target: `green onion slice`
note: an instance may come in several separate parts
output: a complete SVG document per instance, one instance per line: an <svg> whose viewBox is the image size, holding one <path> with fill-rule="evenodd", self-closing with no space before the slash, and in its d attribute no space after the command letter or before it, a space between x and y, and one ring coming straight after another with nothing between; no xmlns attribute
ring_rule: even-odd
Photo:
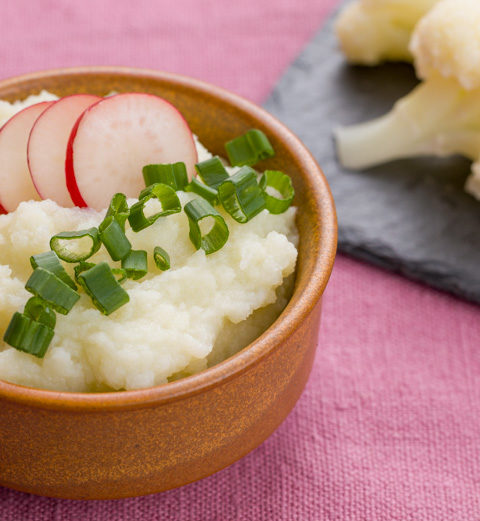
<svg viewBox="0 0 480 521"><path fill-rule="evenodd" d="M291 178L287 175L280 171L266 170L260 180L259 185L263 192L267 210L272 214L280 214L286 211L292 203L295 193L292 183ZM272 188L280 194L281 198L276 197L267 192L268 187Z"/></svg>
<svg viewBox="0 0 480 521"><path fill-rule="evenodd" d="M95 263L87 262L82 261L74 267L75 281L79 282L78 278L80 274L81 273L95 266L96 265Z"/></svg>
<svg viewBox="0 0 480 521"><path fill-rule="evenodd" d="M125 223L127 219L129 214L129 210L125 194L121 193L116 193L112 198L108 209L105 218L106 219L112 215L122 228L123 231L125 231Z"/></svg>
<svg viewBox="0 0 480 521"><path fill-rule="evenodd" d="M128 255L131 250L131 244L125 234L124 230L115 218L114 216L109 216L99 225L99 233L101 241L102 241L111 257L115 261L119 261Z"/></svg>
<svg viewBox="0 0 480 521"><path fill-rule="evenodd" d="M56 317L55 313L48 305L44 300L38 297L31 297L27 302L24 309L24 315L30 318L35 321L43 324L52 329L54 329L56 324Z"/></svg>
<svg viewBox="0 0 480 521"><path fill-rule="evenodd" d="M218 188L219 199L226 211L238 222L243 223L247 222L265 208L265 199L262 191L257 181L257 175L255 171L249 167L242 167L239 171L221 184Z"/></svg>
<svg viewBox="0 0 480 521"><path fill-rule="evenodd" d="M176 191L183 190L188 183L188 177L185 163L181 162L169 164L152 164L144 166L142 171L146 187L153 185L151 184L162 183L171 186Z"/></svg>
<svg viewBox="0 0 480 521"><path fill-rule="evenodd" d="M208 254L214 253L223 247L228 239L229 231L224 219L205 199L194 199L185 205L184 210L188 218L190 230L189 236L196 249L202 248ZM200 227L201 221L207 218L213 218L214 224L208 233L202 234Z"/></svg>
<svg viewBox="0 0 480 521"><path fill-rule="evenodd" d="M193 192L207 200L212 205L218 204L218 193L216 189L210 187L205 184L200 182L194 177L191 182L186 186L185 191L188 192Z"/></svg>
<svg viewBox="0 0 480 521"><path fill-rule="evenodd" d="M143 250L131 250L129 254L122 260L122 267L125 272L127 277L134 280L138 280L146 275L148 271L147 252Z"/></svg>
<svg viewBox="0 0 480 521"><path fill-rule="evenodd" d="M77 287L73 280L66 271L60 262L57 254L53 251L48 251L43 253L31 256L30 258L30 262L33 269L36 269L37 267L41 267L52 273L76 291Z"/></svg>
<svg viewBox="0 0 480 521"><path fill-rule="evenodd" d="M32 274L24 287L35 296L42 298L51 308L60 313L66 315L73 307L80 297L80 295L56 276L42 267L37 267Z"/></svg>
<svg viewBox="0 0 480 521"><path fill-rule="evenodd" d="M43 358L47 350L54 335L53 329L42 323L36 321L24 314L16 312L13 316L3 338L5 342L16 349L33 355L39 358Z"/></svg>
<svg viewBox="0 0 480 521"><path fill-rule="evenodd" d="M89 229L71 232L62 232L52 237L50 241L50 246L60 259L70 263L77 262L88 259L98 251L101 245L98 229L94 227ZM82 244L82 240L87 237L92 241L89 249L83 251Z"/></svg>
<svg viewBox="0 0 480 521"><path fill-rule="evenodd" d="M155 263L158 268L163 271L170 269L170 259L169 255L164 249L159 246L158 246L154 248L154 250L153 255Z"/></svg>
<svg viewBox="0 0 480 521"><path fill-rule="evenodd" d="M251 129L244 134L226 143L225 146L231 165L236 166L251 166L261 160L274 156L274 152L273 148L265 134L261 131L257 129Z"/></svg>
<svg viewBox="0 0 480 521"><path fill-rule="evenodd" d="M129 302L129 298L128 294L120 285L107 262L102 262L89 269L80 273L78 277L79 282L90 297L93 303L103 314L108 315L110 314L125 304Z"/></svg>
<svg viewBox="0 0 480 521"><path fill-rule="evenodd" d="M223 181L229 177L229 176L223 164L218 156L215 156L211 158L202 162L196 164L195 168L197 171L199 176L206 185L212 188L217 188Z"/></svg>
<svg viewBox="0 0 480 521"><path fill-rule="evenodd" d="M115 276L118 283L121 284L128 278L126 270L122 268L112 268L112 272L114 276Z"/></svg>
<svg viewBox="0 0 480 521"><path fill-rule="evenodd" d="M95 263L87 262L82 262L73 268L75 273L75 278L79 283L78 278L81 273L88 270L96 265ZM116 277L118 282L123 283L127 279L127 275L125 270L121 268L112 268L112 272Z"/></svg>
<svg viewBox="0 0 480 521"><path fill-rule="evenodd" d="M178 197L175 191L172 187L162 183L156 183L143 190L140 194L140 200L132 206L130 210L129 221L133 230L137 232L153 224L158 218L172 214L177 213L181 211L181 205ZM151 198L157 198L160 202L162 207L161 211L149 217L145 217L144 210L145 205Z"/></svg>

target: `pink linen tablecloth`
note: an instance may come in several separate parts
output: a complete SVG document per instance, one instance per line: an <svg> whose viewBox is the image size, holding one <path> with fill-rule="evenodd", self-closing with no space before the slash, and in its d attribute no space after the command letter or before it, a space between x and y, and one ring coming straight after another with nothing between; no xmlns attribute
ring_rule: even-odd
<svg viewBox="0 0 480 521"><path fill-rule="evenodd" d="M224 520L435 521L480 520L480 313L477 307L339 255L325 298L323 323L318 353L310 382L292 414L270 439L242 460L215 475L186 487L149 497L103 502L80 502L36 497L0 488L0 521L29 521ZM3 0L0 21L0 78L47 68L94 64L109 64L148 67L191 75L217 84L261 103L281 73L318 27L336 0L244 0L240 2L180 0L172 1L137 0L133 1Z"/></svg>

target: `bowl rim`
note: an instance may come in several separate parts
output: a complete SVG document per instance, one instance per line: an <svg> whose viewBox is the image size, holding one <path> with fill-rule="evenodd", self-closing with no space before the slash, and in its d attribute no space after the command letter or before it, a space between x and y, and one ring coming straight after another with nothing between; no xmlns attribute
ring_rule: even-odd
<svg viewBox="0 0 480 521"><path fill-rule="evenodd" d="M201 94L218 98L225 103L231 104L247 115L259 121L266 127L273 130L279 140L296 157L301 170L309 173L310 186L317 213L322 216L319 223L319 229L322 239L311 275L311 282L305 287L294 305L290 301L275 322L259 337L236 354L213 366L193 375L171 382L143 389L94 393L45 390L16 384L0 380L0 398L37 408L77 411L122 410L138 409L178 401L207 390L239 376L248 369L256 365L299 328L303 320L313 309L321 297L328 281L334 264L337 242L337 226L336 213L332 195L324 174L315 159L298 137L276 118L246 98L210 83L183 75L151 69L110 66L88 66L45 70L13 77L0 81L0 90L20 84L55 76L115 75L153 78L170 84L188 88Z"/></svg>

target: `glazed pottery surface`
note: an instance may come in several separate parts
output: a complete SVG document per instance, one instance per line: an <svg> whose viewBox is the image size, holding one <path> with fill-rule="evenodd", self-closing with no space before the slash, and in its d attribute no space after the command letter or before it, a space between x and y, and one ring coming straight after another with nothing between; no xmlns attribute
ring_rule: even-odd
<svg viewBox="0 0 480 521"><path fill-rule="evenodd" d="M327 183L319 167L300 141L277 120L255 105L223 90L193 79L155 71L123 68L95 67L47 71L0 82L0 99L14 101L46 89L60 96L77 93L104 95L112 91L123 92L133 91L153 93L166 98L180 110L191 127L208 149L224 156L224 143L253 127L263 130L271 140L276 156L259 164L259 169L281 169L292 177L296 193L294 204L298 207L297 225L300 232L299 256L294 294L284 312L260 338L229 359L196 375L149 389L111 393L86 394L46 391L0 382L0 484L19 490L48 496L83 499L117 498L154 493L195 481L228 466L259 445L278 427L294 406L308 379L317 345L322 295L332 269L336 247L336 222L334 206Z"/></svg>

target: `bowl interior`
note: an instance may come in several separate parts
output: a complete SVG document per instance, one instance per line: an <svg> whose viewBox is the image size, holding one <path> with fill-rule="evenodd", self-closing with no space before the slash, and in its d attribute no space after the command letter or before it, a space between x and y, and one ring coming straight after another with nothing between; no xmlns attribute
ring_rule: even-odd
<svg viewBox="0 0 480 521"><path fill-rule="evenodd" d="M42 72L0 82L0 99L15 101L45 89L61 96L78 93L88 93L104 95L112 91L123 92L136 91L156 94L168 100L181 111L191 128L209 150L219 155L225 155L224 143L253 127L263 130L271 141L276 153L275 157L258 164L260 170L277 169L288 173L292 178L296 193L294 203L298 208L297 224L300 234L300 241L295 290L290 302L281 316L260 339L230 359L199 374L160 387L169 388L172 393L184 391L207 382L210 374L212 382L215 378L228 376L264 353L283 337L292 332L320 298L330 275L336 250L336 222L334 206L326 180L315 161L299 140L278 121L260 108L245 100L228 92L196 80L167 73L123 68L109 68L95 67ZM0 382L0 392L7 390L11 392L21 387ZM125 391L117 394L135 394L139 391ZM134 401L141 400L141 392ZM43 396L50 391L42 391Z"/></svg>

